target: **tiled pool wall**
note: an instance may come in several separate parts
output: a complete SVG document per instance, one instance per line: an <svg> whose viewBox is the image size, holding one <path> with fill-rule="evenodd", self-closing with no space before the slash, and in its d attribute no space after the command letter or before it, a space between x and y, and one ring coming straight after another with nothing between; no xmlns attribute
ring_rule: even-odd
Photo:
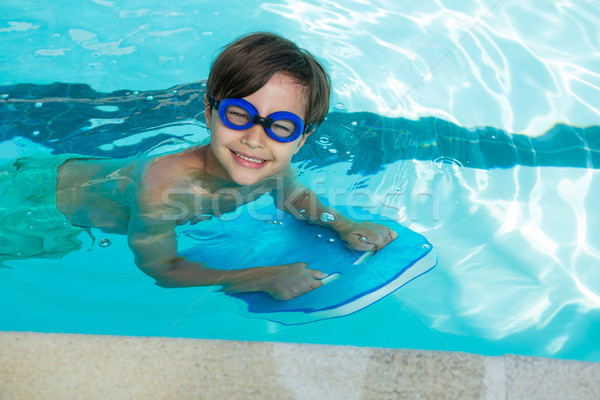
<svg viewBox="0 0 600 400"><path fill-rule="evenodd" d="M517 356L487 357L475 354L342 346L144 337L135 337L15 332L0 332L0 400L63 399L97 399L107 400L128 399L245 399L309 400L416 399L505 400L600 399L600 363L593 363Z"/></svg>

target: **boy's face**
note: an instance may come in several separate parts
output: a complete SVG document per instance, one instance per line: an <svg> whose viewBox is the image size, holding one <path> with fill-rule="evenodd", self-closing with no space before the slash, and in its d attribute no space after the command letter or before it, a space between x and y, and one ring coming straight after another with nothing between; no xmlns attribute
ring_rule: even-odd
<svg viewBox="0 0 600 400"><path fill-rule="evenodd" d="M216 110L209 107L205 98L206 109L205 114L207 126L211 128L211 139L207 159L207 172L232 181L240 185L251 185L284 170L289 164L293 155L300 149L308 135L303 135L294 141L286 143L278 142L268 136L262 125L256 124L245 130L236 130L230 129L223 124ZM263 87L256 92L243 98L255 106L260 116L265 117L277 111L286 111L294 113L304 119L307 111L307 101L303 86L299 85L293 78L281 73L276 73Z"/></svg>

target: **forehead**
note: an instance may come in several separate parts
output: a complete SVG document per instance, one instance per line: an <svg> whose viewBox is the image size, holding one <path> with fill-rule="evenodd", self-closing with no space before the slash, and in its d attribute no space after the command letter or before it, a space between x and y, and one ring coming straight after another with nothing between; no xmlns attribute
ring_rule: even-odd
<svg viewBox="0 0 600 400"><path fill-rule="evenodd" d="M302 117L306 116L308 108L308 91L306 86L298 82L298 80L284 73L278 72L262 87L257 91L243 98L252 103L257 109L259 113L267 115L277 111L287 111L292 112Z"/></svg>

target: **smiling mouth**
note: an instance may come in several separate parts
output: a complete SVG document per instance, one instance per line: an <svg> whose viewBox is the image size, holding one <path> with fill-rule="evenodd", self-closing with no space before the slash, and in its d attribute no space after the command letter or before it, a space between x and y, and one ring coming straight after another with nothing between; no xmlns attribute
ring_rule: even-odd
<svg viewBox="0 0 600 400"><path fill-rule="evenodd" d="M243 160L252 163L259 165L260 165L264 164L267 160L251 157L235 151L231 150L232 153Z"/></svg>

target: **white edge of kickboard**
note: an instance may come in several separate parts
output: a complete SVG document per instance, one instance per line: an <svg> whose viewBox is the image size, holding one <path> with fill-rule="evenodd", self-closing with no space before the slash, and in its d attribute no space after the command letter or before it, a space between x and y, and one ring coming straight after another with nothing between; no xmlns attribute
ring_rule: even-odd
<svg viewBox="0 0 600 400"><path fill-rule="evenodd" d="M361 310L374 303L415 279L433 269L437 264L437 255L435 250L431 250L426 256L419 260L398 277L386 285L351 302L345 303L338 307L330 309L311 312L291 311L268 313L253 313L248 311L248 304L239 299L242 304L239 311L240 315L253 318L265 319L287 325L296 325L303 324L325 319L346 316Z"/></svg>

